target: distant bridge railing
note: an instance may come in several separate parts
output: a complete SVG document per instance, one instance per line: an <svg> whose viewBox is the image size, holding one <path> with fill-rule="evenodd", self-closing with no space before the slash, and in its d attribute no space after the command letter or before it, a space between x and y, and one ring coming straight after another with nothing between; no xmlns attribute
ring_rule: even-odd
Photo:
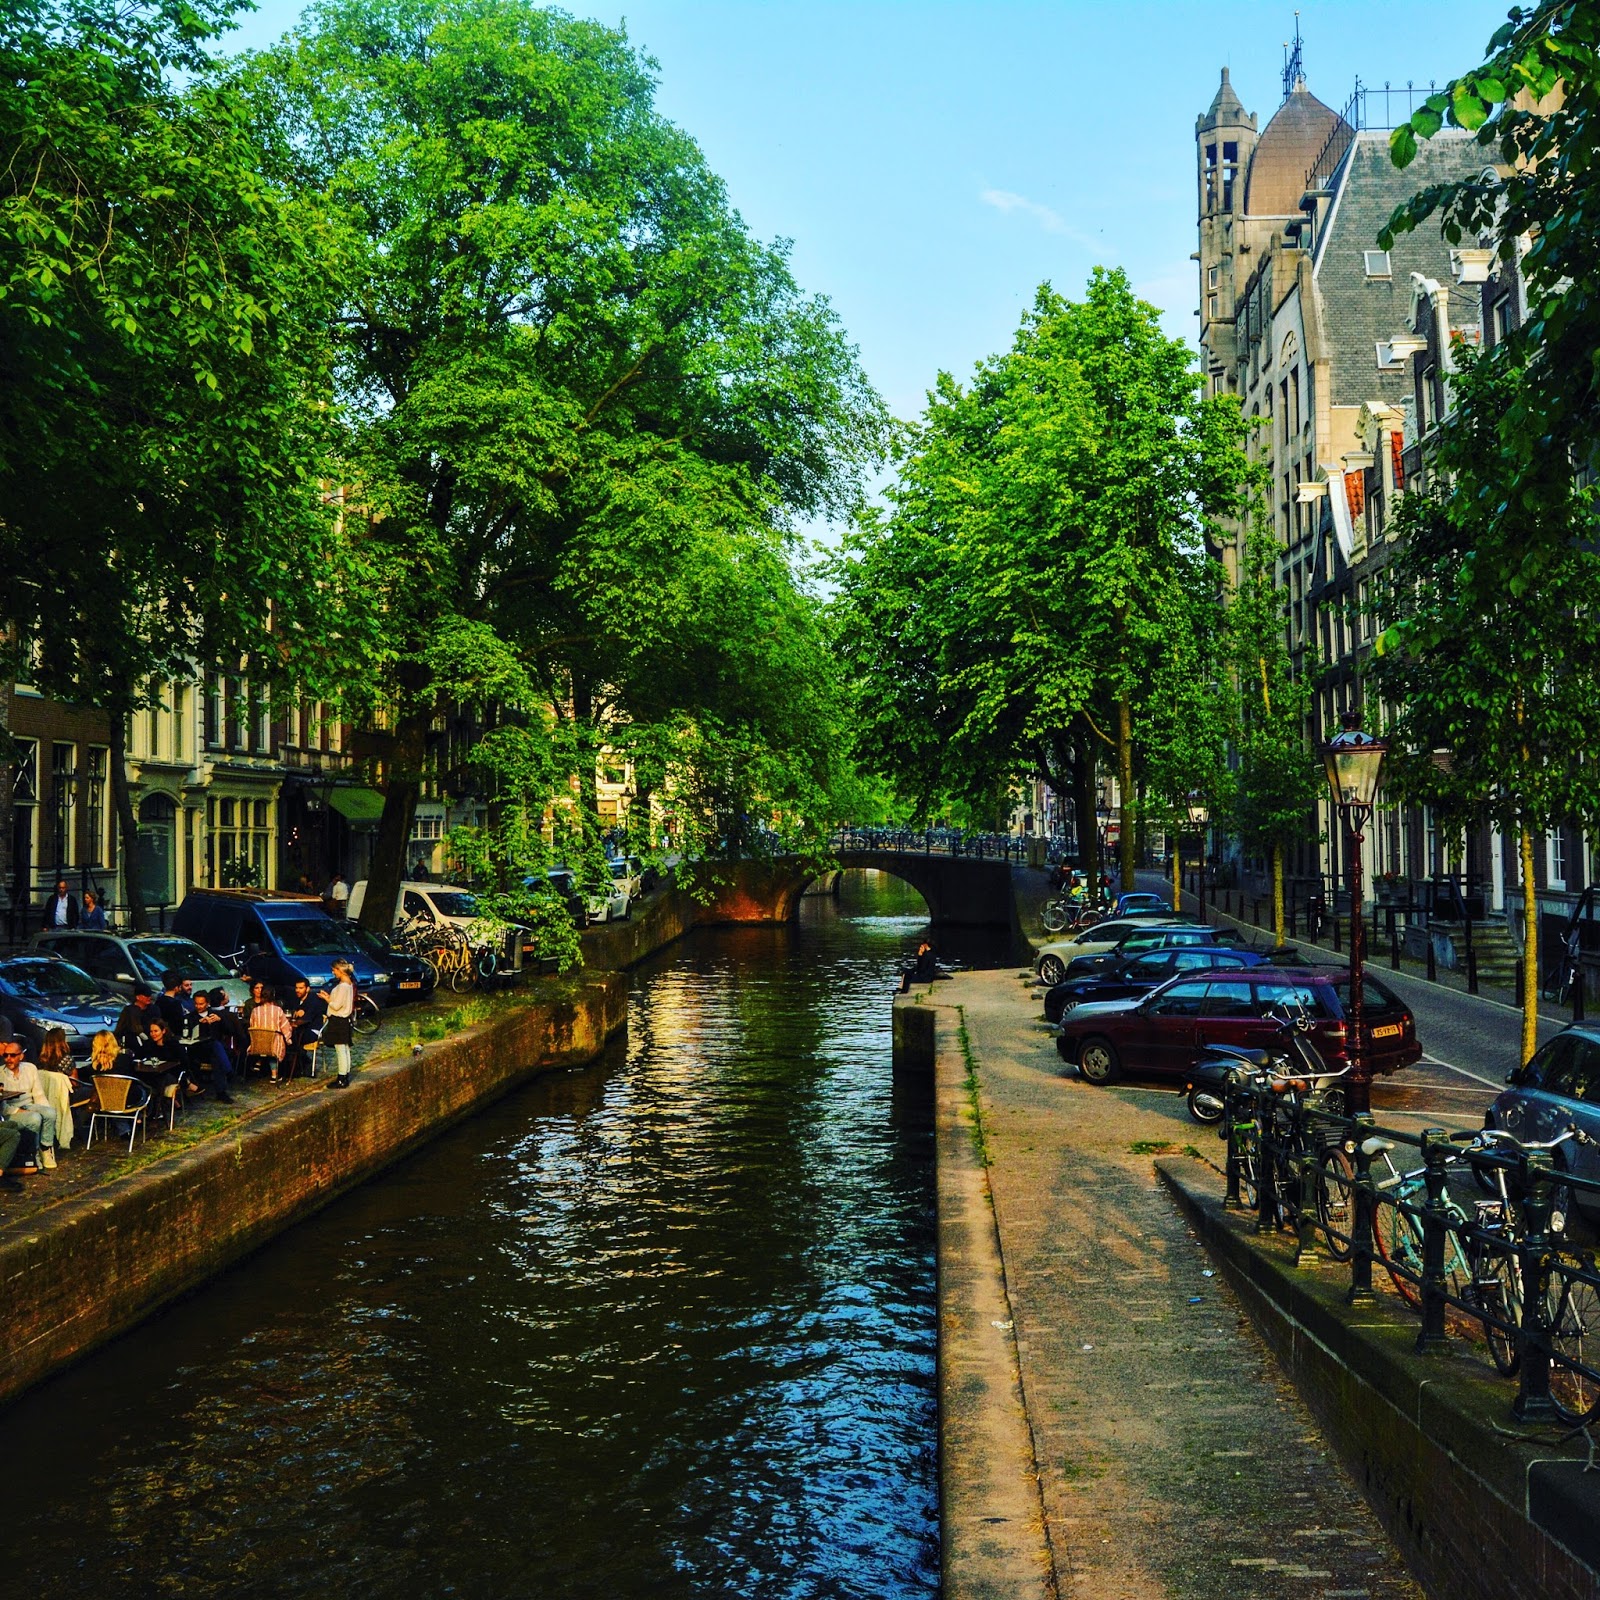
<svg viewBox="0 0 1600 1600"><path fill-rule="evenodd" d="M919 829L872 827L849 827L837 831L830 843L835 853L852 850L889 852L981 860L1025 862L1029 840L1025 837L998 833L978 833L946 828Z"/></svg>

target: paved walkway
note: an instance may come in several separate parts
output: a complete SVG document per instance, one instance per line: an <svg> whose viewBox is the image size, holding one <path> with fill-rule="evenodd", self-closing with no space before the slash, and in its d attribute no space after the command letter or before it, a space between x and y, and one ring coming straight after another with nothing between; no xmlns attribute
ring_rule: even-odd
<svg viewBox="0 0 1600 1600"><path fill-rule="evenodd" d="M976 1062L992 1190L1021 1370L1060 1593L1076 1600L1318 1600L1415 1600L1420 1592L1228 1291L1154 1175L1152 1153L1195 1145L1212 1157L1216 1137L1187 1120L1181 1097L1165 1089L1097 1089L1062 1075L1051 1037L1037 1024L1038 994L1014 972L973 972L937 986L936 1002L961 1007Z"/></svg>

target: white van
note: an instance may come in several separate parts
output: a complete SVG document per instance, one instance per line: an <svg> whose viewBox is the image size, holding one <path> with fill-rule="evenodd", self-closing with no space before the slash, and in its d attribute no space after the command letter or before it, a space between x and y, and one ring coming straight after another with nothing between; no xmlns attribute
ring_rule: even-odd
<svg viewBox="0 0 1600 1600"><path fill-rule="evenodd" d="M462 886L416 881L403 881L395 918L396 925L408 917L416 917L425 922L454 924L465 934L479 919L476 894ZM368 879L356 881L350 892L347 914L351 919L358 919L363 905Z"/></svg>

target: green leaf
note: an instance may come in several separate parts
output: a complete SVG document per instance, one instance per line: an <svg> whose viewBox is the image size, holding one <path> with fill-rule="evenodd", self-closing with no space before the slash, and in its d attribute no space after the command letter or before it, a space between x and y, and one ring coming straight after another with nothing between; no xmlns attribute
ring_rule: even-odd
<svg viewBox="0 0 1600 1600"><path fill-rule="evenodd" d="M1414 160L1417 152L1417 136L1408 122L1393 130L1390 136L1390 150L1392 163L1398 168L1404 169Z"/></svg>

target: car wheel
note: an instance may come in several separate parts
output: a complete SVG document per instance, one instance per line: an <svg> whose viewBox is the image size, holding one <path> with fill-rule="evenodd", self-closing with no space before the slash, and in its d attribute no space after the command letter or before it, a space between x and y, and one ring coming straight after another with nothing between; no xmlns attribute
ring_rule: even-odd
<svg viewBox="0 0 1600 1600"><path fill-rule="evenodd" d="M1102 1036L1093 1036L1083 1042L1078 1051L1078 1063L1081 1076L1092 1084L1103 1086L1115 1082L1120 1072L1120 1061L1116 1048L1110 1040Z"/></svg>
<svg viewBox="0 0 1600 1600"><path fill-rule="evenodd" d="M1066 968L1060 957L1053 955L1046 955L1039 960L1038 975L1045 982L1053 986L1065 980Z"/></svg>

